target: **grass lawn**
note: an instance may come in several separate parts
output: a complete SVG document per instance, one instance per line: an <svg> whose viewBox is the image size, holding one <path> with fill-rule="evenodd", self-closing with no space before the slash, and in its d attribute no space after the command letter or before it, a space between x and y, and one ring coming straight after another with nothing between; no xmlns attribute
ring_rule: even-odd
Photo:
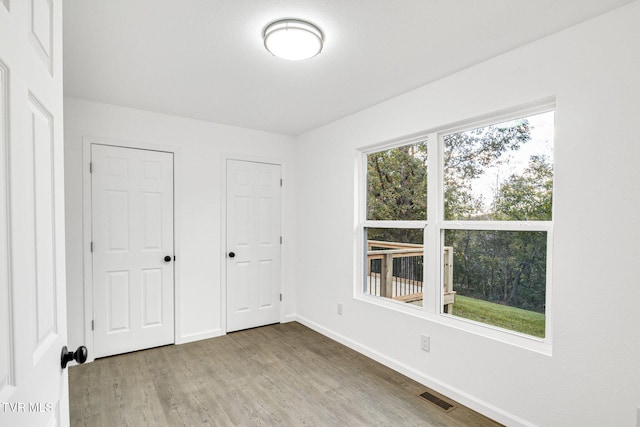
<svg viewBox="0 0 640 427"><path fill-rule="evenodd" d="M453 314L460 317L488 324L534 336L544 338L545 332L545 316L544 314L503 305L480 300L478 299L456 295L453 307Z"/></svg>

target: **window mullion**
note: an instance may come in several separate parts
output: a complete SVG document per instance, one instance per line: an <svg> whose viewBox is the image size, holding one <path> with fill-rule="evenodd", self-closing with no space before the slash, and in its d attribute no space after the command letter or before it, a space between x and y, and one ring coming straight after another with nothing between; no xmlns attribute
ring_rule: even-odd
<svg viewBox="0 0 640 427"><path fill-rule="evenodd" d="M439 265L440 255L440 242L438 226L441 216L440 210L442 195L442 189L441 177L442 173L441 149L437 132L428 135L427 142L428 147L427 204L427 224L425 228L425 237L424 272L425 284L423 289L424 295L424 310L430 313L439 313L438 308L441 298L438 285L440 273Z"/></svg>
<svg viewBox="0 0 640 427"><path fill-rule="evenodd" d="M363 221L363 227L376 228L396 228L400 229L404 228L407 229L424 228L426 225L426 221L405 221L383 220L367 220Z"/></svg>

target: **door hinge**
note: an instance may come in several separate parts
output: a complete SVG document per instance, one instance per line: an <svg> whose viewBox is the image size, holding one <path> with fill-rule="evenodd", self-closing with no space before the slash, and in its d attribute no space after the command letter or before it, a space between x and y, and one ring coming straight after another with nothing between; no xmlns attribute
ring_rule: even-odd
<svg viewBox="0 0 640 427"><path fill-rule="evenodd" d="M89 171L91 174L93 170L92 163L91 161L89 164Z"/></svg>
<svg viewBox="0 0 640 427"><path fill-rule="evenodd" d="M284 237L280 236L280 244L284 243L283 242L283 238Z"/></svg>
<svg viewBox="0 0 640 427"><path fill-rule="evenodd" d="M281 293L280 295L279 298L280 296L280 301L284 300L283 299L283 297Z"/></svg>
<svg viewBox="0 0 640 427"><path fill-rule="evenodd" d="M280 181L280 185L282 188L283 184L283 180L281 177Z"/></svg>
<svg viewBox="0 0 640 427"><path fill-rule="evenodd" d="M94 328L94 320L92 320L91 323L91 329L93 332Z"/></svg>
<svg viewBox="0 0 640 427"><path fill-rule="evenodd" d="M91 240L90 245L90 252L93 252L93 243Z"/></svg>

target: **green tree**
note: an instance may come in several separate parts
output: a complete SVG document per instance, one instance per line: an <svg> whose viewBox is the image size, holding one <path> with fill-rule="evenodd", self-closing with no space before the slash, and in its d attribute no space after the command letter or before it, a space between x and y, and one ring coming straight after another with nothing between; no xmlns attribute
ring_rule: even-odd
<svg viewBox="0 0 640 427"><path fill-rule="evenodd" d="M522 144L530 140L530 129L527 119L506 125L496 125L444 136L444 156L445 218L450 219L468 218L480 212L484 202L473 195L471 189L471 182L483 174L487 167L499 164L504 153L519 149ZM368 155L367 194L367 220L423 220L427 218L427 189L428 161L427 142L422 142L374 153Z"/></svg>
<svg viewBox="0 0 640 427"><path fill-rule="evenodd" d="M551 220L552 206L553 174L553 169L548 157L541 155L535 155L530 158L528 167L519 175L511 175L500 187L495 202L494 210L499 219L523 221L534 220Z"/></svg>
<svg viewBox="0 0 640 427"><path fill-rule="evenodd" d="M444 137L444 209L445 219L453 220L460 219L470 219L483 213L485 201L473 195L472 190L472 181L483 175L488 167L499 165L505 160L503 156L506 152L519 150L520 146L531 139L529 123L524 119L509 125L494 125L463 132L451 134Z"/></svg>
<svg viewBox="0 0 640 427"><path fill-rule="evenodd" d="M546 287L546 232L486 231L465 231L453 230L447 232L445 244L453 246L455 259L455 280L458 291L464 295L538 312L544 312ZM492 214L496 219L521 221L532 220L551 220L553 177L552 165L547 157L540 155L531 157L527 168L520 174L513 174L499 186Z"/></svg>
<svg viewBox="0 0 640 427"><path fill-rule="evenodd" d="M454 247L454 273L455 289L459 294L498 303L534 311L544 312L546 285L546 233L538 231L508 231L448 230L445 234L445 245Z"/></svg>
<svg viewBox="0 0 640 427"><path fill-rule="evenodd" d="M427 145L425 141L416 144L399 147L368 155L367 196L367 219L374 220L425 220L427 213ZM423 244L422 230L405 229L371 229L367 239Z"/></svg>
<svg viewBox="0 0 640 427"><path fill-rule="evenodd" d="M425 141L417 144L399 147L380 152L374 153L368 156L368 174L367 178L368 190L367 218L373 220L421 220L426 218L427 194L427 145Z"/></svg>

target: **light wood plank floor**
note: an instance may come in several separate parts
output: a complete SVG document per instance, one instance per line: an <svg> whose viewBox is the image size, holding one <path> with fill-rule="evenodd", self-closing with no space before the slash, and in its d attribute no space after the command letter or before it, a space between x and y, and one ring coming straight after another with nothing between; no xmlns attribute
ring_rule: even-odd
<svg viewBox="0 0 640 427"><path fill-rule="evenodd" d="M449 413L418 396L428 388L298 323L286 323L233 333L225 336L178 346L168 346L101 359L86 365L74 366L69 369L71 426L273 426L494 426L498 424L458 404Z"/></svg>

